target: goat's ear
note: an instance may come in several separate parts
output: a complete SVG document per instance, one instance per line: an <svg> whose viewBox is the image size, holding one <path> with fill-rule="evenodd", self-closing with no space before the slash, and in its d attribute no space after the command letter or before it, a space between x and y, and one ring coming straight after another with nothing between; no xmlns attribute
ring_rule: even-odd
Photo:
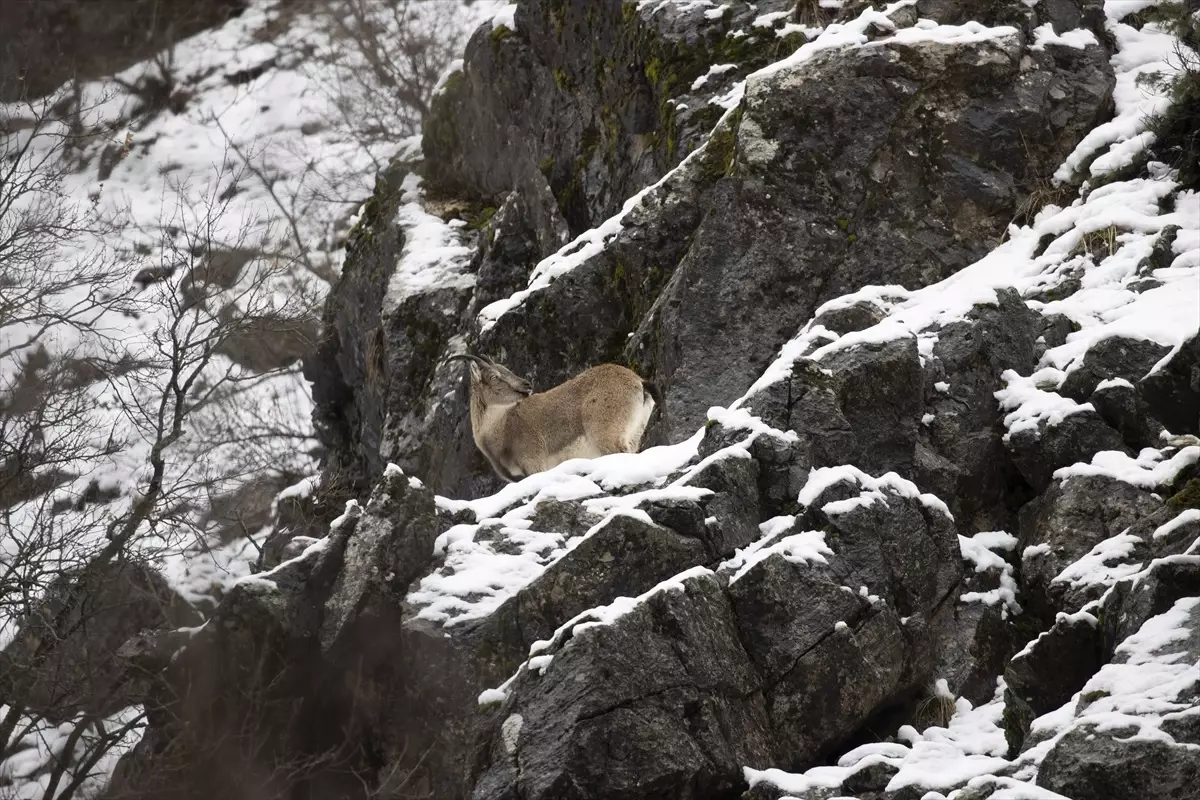
<svg viewBox="0 0 1200 800"><path fill-rule="evenodd" d="M478 363L474 362L469 362L469 369L470 377L472 382L479 382L482 376L481 369Z"/></svg>

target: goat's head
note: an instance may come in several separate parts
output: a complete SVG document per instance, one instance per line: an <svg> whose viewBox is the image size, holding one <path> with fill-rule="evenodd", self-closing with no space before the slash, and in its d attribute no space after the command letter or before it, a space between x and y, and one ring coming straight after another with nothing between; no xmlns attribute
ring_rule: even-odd
<svg viewBox="0 0 1200 800"><path fill-rule="evenodd" d="M469 363L472 396L485 406L513 404L533 393L532 385L503 366L477 356L466 354L459 354L448 357L445 361L465 360Z"/></svg>

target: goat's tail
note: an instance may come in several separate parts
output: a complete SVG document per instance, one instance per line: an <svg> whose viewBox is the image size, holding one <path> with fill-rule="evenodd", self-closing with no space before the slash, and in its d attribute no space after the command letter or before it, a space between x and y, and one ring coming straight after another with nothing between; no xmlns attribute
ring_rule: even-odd
<svg viewBox="0 0 1200 800"><path fill-rule="evenodd" d="M665 417L665 407L662 393L660 387L655 383L651 381L643 379L642 382L644 392L652 398L655 404L654 410L661 417Z"/></svg>

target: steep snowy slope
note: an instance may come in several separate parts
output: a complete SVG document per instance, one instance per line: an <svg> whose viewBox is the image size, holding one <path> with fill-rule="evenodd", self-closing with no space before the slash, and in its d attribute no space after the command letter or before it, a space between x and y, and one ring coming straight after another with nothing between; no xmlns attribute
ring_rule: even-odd
<svg viewBox="0 0 1200 800"><path fill-rule="evenodd" d="M157 57L114 76L65 86L50 96L0 106L4 176L3 241L43 207L51 209L54 223L77 220L79 229L55 238L45 263L13 261L13 247L4 247L0 325L0 420L3 485L49 487L0 502L0 566L3 570L0 646L10 646L19 620L60 572L84 563L113 539L113 526L133 517L157 479L160 496L129 542L128 556L160 568L170 588L209 612L228 583L248 573L268 535L272 497L282 488L316 472L320 446L312 432L312 403L299 358L311 348L318 328L313 313L342 267L346 235L381 163L417 149L410 107L371 109L362 84L347 80L356 70L366 72L362 53L324 16L331 5L256 0L226 24L178 42ZM0 783L16 797L41 797L63 748L85 758L101 735L90 731L75 742L75 706L22 716L8 695L0 715L13 740L3 751ZM464 34L494 12L494 4L430 1L408 10L409 35L432 30L440 40ZM78 402L56 422L25 408L22 390L61 365L99 365L79 372ZM156 413L193 365L198 367L179 437L166 437ZM94 779L69 769L57 792L78 776L83 795L96 792L122 748L138 738L136 723L123 743L94 766ZM241 315L248 323L235 335L221 334L221 320L187 314L197 296L220 314ZM14 454L28 440L36 457L60 446L71 458L24 467ZM27 288L44 317L24 319L8 305ZM109 719L113 730L142 719L140 708L129 708ZM22 671L24 651L14 646L3 669ZM361 137L367 119L396 126ZM164 456L162 475L155 479L153 458ZM139 583L115 570L114 583ZM121 643L104 640L93 646L112 650Z"/></svg>
<svg viewBox="0 0 1200 800"><path fill-rule="evenodd" d="M271 570L236 581L206 627L136 642L128 657L160 675L162 719L184 719L206 738L242 736L245 708L272 748L219 758L158 723L128 761L119 789L158 797L182 750L188 787L236 786L239 776L303 761L305 769L271 778L272 791L300 785L364 797L374 790L479 798L647 797L1067 800L1189 796L1197 775L1200 422L1200 196L1153 154L1149 116L1167 107L1167 89L1143 76L1176 70L1175 39L1151 2L823 3L805 7L679 2L600 5L533 1L507 8L479 28L434 106L419 170L398 161L382 173L353 230L313 367L317 428L331 455L316 496L326 503L352 498L332 525L280 518ZM564 465L499 489L472 459L461 368L442 359L469 346L501 360L544 386L595 361L623 359L668 389L657 448Z"/></svg>

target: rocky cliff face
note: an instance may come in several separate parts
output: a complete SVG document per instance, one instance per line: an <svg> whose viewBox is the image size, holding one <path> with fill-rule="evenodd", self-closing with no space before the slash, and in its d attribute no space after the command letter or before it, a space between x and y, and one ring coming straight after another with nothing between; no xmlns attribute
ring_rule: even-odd
<svg viewBox="0 0 1200 800"><path fill-rule="evenodd" d="M172 781L249 799L303 789L315 797L562 798L1010 798L1183 797L1200 774L1195 699L1200 691L1199 308L1200 197L1136 151L1148 100L1137 77L1169 55L1172 39L1154 23L1084 1L790 5L571 2L521 3L478 31L427 123L424 162L394 163L361 213L345 272L327 305L321 349L308 366L329 459L315 509L280 523L270 570L237 584L203 630L131 644L125 655L161 676L156 725L123 767L112 796L156 796ZM493 356L544 388L600 360L621 360L664 386L667 406L644 453L573 462L501 489L471 445L461 367L441 359L466 347ZM214 774L255 775L221 784Z"/></svg>
<svg viewBox="0 0 1200 800"><path fill-rule="evenodd" d="M47 95L72 78L87 80L119 72L158 53L175 42L242 13L248 5L244 0L96 0L84 3L62 0L31 3L20 0L0 0L0 17L6 21L0 35L0 102L25 101ZM168 93L174 86L164 86Z"/></svg>
<svg viewBox="0 0 1200 800"><path fill-rule="evenodd" d="M452 341L466 342L546 388L599 360L620 360L664 386L669 412L651 440L676 442L702 424L707 407L734 401L820 303L869 284L919 286L944 278L987 253L1085 133L1111 113L1113 78L1105 46L1030 48L1028 40L1041 18L1018 2L1021 26L912 42L901 36L866 47L826 48L813 44L732 87L801 26L781 11L761 16L772 24L670 3L636 12L617 3L582 4L578 15L596 19L595 26L553 22L576 14L569 4L517 5L514 30L485 26L471 39L462 72L451 74L426 133L426 193L481 231L456 238L475 250L463 258L462 279L431 292L407 292L396 264L407 228L395 222L399 187L383 184L361 228L362 243L326 313L327 336L312 374L334 464L362 490L392 460L449 495L477 495L498 488L471 442L462 400L460 371L434 368ZM917 22L909 4L888 17L846 13L846 39L883 40L892 25ZM680 132L674 109L685 106L722 118L712 138ZM591 53L611 38L634 52L607 49L622 67L596 83ZM652 94L666 121L617 112ZM625 211L564 248L566 236L610 216L632 194ZM743 63L708 66L734 45L749 54ZM637 143L647 136L674 144L649 151ZM588 76L553 81L583 63Z"/></svg>

